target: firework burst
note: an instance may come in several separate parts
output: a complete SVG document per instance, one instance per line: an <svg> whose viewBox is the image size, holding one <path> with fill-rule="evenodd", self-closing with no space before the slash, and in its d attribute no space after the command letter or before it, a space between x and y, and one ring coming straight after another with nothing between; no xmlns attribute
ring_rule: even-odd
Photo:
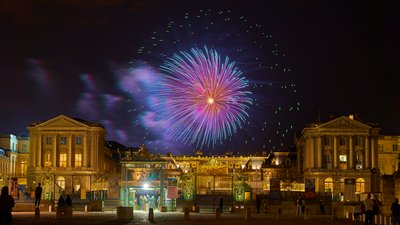
<svg viewBox="0 0 400 225"><path fill-rule="evenodd" d="M163 119L168 117L167 131L173 138L186 144L194 144L198 147L213 145L218 142L222 143L223 140L231 136L243 125L249 116L247 112L252 101L250 97L251 93L245 89L249 86L247 80L241 76L241 71L236 67L234 62L230 62L228 56L221 60L221 56L214 50L204 47L204 51L197 48L192 48L190 52L181 52L166 60L161 68L165 73L164 77L165 81L159 83L156 96L163 100L162 104L158 104L156 107Z"/></svg>

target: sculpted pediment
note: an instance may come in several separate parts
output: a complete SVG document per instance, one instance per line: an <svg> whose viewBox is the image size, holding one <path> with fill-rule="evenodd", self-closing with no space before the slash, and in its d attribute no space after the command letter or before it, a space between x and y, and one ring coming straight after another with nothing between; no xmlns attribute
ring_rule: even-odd
<svg viewBox="0 0 400 225"><path fill-rule="evenodd" d="M71 127L75 128L80 127L87 127L89 126L85 124L73 119L68 117L64 115L61 115L56 117L41 123L35 127L53 127L51 128L60 127L66 127L71 128Z"/></svg>
<svg viewBox="0 0 400 225"><path fill-rule="evenodd" d="M336 119L330 121L326 123L320 125L318 128L323 129L337 129L356 130L369 130L371 127L356 120L354 120L344 116L343 116Z"/></svg>

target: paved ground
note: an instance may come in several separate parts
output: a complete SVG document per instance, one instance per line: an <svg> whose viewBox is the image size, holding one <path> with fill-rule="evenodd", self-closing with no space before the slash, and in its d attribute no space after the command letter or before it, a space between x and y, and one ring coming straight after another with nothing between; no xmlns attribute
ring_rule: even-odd
<svg viewBox="0 0 400 225"><path fill-rule="evenodd" d="M222 213L221 218L217 221L215 213L190 213L190 218L185 220L183 212L155 212L154 215L156 224L165 225L173 224L182 225L200 225L204 224L211 225L274 225L280 224L295 225L318 225L322 224L337 225L344 225L348 224L357 225L361 225L364 223L349 221L344 219L332 220L330 216L313 216L305 221L304 217L292 215L282 215L278 219L272 215L262 214L252 214L250 218L245 218L244 214ZM116 219L116 212L106 211L108 212L89 212L73 211L73 218L67 219L55 219L55 212L42 212L39 219L35 219L34 212L13 212L13 224L36 224L49 225L47 224L70 225L80 224L89 225L122 225L145 224L149 225L153 224L148 221L148 212L134 211L134 220L122 221Z"/></svg>

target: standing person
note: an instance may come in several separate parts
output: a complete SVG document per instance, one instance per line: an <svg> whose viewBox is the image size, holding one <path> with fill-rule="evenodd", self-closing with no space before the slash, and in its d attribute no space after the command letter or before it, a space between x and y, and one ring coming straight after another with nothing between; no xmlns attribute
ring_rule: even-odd
<svg viewBox="0 0 400 225"><path fill-rule="evenodd" d="M373 225L374 209L374 202L371 198L371 194L369 192L367 196L367 197L364 201L365 211L366 217L365 221L365 225Z"/></svg>
<svg viewBox="0 0 400 225"><path fill-rule="evenodd" d="M6 225L10 225L12 222L12 216L11 211L15 204L13 197L8 194L8 186L4 186L1 190L0 201L0 224L2 225L5 223Z"/></svg>
<svg viewBox="0 0 400 225"><path fill-rule="evenodd" d="M399 225L400 221L399 219L400 215L400 207L399 203L398 198L395 198L395 200L392 204L391 207L392 215L392 219L393 225Z"/></svg>
<svg viewBox="0 0 400 225"><path fill-rule="evenodd" d="M257 196L256 199L256 204L257 214L261 213L260 212L260 210L261 200L259 196Z"/></svg>
<svg viewBox="0 0 400 225"><path fill-rule="evenodd" d="M39 181L38 185L35 190L35 207L39 208L41 199L42 191L41 183Z"/></svg>
<svg viewBox="0 0 400 225"><path fill-rule="evenodd" d="M300 215L301 213L301 199L299 195L296 201L297 210L296 215Z"/></svg>
<svg viewBox="0 0 400 225"><path fill-rule="evenodd" d="M219 199L219 209L222 214L223 211L223 199L221 196Z"/></svg>
<svg viewBox="0 0 400 225"><path fill-rule="evenodd" d="M323 200L320 200L320 211L321 215L325 215L325 206Z"/></svg>
<svg viewBox="0 0 400 225"><path fill-rule="evenodd" d="M301 202L301 214L304 215L306 206L305 203L306 205L305 199L302 199Z"/></svg>
<svg viewBox="0 0 400 225"><path fill-rule="evenodd" d="M65 200L67 206L70 207L72 207L72 200L69 194L68 194L66 198L66 202Z"/></svg>
<svg viewBox="0 0 400 225"><path fill-rule="evenodd" d="M65 201L62 195L60 195L60 199L59 197L57 204L60 208L61 207L65 206Z"/></svg>

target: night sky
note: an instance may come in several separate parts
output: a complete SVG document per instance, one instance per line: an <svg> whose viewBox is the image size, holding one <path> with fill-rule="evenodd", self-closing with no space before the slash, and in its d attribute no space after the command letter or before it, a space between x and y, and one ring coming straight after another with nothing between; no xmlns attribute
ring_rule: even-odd
<svg viewBox="0 0 400 225"><path fill-rule="evenodd" d="M58 1L14 1L0 0L0 133L11 133L17 135L28 135L27 127L31 122L45 121L61 114L100 123L107 129L107 140L115 140L127 146L138 147L143 143L153 152L191 153L196 148L211 153L222 153L228 150L239 153L285 149L293 144L294 133L310 123L345 115L354 114L365 122L376 123L382 128L381 134L400 135L400 114L398 85L400 40L398 4L393 1L370 3L363 1L165 1L158 0L140 1L109 0L91 1L66 0ZM224 58L228 56L248 81L253 103L247 111L249 116L236 133L212 146L200 146L185 144L169 136L164 127L158 126L157 114L153 109L152 83L157 82L162 63L175 53L205 46L214 49Z"/></svg>

